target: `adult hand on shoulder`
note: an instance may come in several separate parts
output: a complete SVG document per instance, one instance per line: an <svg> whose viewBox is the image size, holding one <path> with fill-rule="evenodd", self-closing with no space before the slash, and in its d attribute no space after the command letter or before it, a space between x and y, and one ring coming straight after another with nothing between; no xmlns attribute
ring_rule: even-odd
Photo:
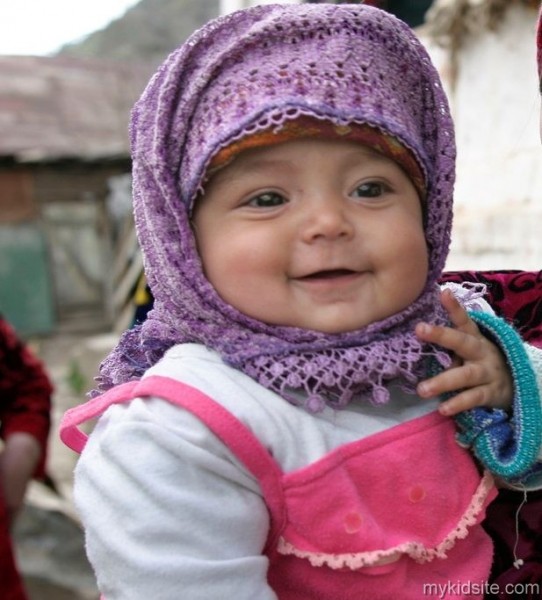
<svg viewBox="0 0 542 600"><path fill-rule="evenodd" d="M513 379L504 356L498 347L481 333L477 325L469 316L450 290L444 289L441 295L441 301L449 316L453 326L449 327L420 323L416 327L416 334L420 340L438 345L454 353L454 359L451 367L436 376L418 383L417 391L421 398L430 398L446 393L456 394L441 404L439 410L443 415L452 416L462 411L478 407L509 409L513 399Z"/></svg>

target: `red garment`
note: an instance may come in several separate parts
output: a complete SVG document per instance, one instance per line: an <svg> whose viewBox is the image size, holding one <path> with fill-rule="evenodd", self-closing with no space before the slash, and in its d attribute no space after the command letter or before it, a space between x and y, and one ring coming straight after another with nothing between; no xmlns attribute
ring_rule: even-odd
<svg viewBox="0 0 542 600"><path fill-rule="evenodd" d="M16 336L13 330L6 321L0 317L0 437L4 439L14 432L26 432L36 438L42 449L43 459L36 473L37 477L43 475L47 439L50 427L50 417L52 386L41 364Z"/></svg>
<svg viewBox="0 0 542 600"><path fill-rule="evenodd" d="M487 294L485 298L498 315L504 318L516 328L524 340L537 347L542 347L542 271L501 270L503 271L461 271L444 273L440 282L452 281L459 283L465 282L480 283L487 286Z"/></svg>
<svg viewBox="0 0 542 600"><path fill-rule="evenodd" d="M0 589L2 600L28 600L23 587L21 579L17 570L12 550L11 539L9 532L9 524L6 510L0 487Z"/></svg>
<svg viewBox="0 0 542 600"><path fill-rule="evenodd" d="M0 437L5 440L11 433L24 432L33 436L41 446L42 458L36 470L36 476L43 476L45 463L47 439L50 427L50 415L52 386L41 364L16 336L12 328L0 316ZM26 600L26 596L16 567L12 550L7 513L0 484L0 591L3 600Z"/></svg>

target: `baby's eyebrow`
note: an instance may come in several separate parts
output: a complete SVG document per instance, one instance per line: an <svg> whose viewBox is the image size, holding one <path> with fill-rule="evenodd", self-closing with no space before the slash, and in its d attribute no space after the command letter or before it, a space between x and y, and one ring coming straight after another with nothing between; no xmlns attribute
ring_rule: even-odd
<svg viewBox="0 0 542 600"><path fill-rule="evenodd" d="M215 173L211 175L211 181L216 182L230 184L242 177L253 174L258 175L259 173L264 174L272 170L282 169L285 170L291 168L291 160L284 158L280 158L248 157L245 158L242 164L237 163L235 160L224 168L220 169Z"/></svg>
<svg viewBox="0 0 542 600"><path fill-rule="evenodd" d="M289 156L268 156L257 154L242 154L236 157L228 164L208 174L207 184L224 184L229 185L233 184L242 177L264 175L272 171L275 175L277 171L288 172L295 168L295 161ZM360 145L352 147L350 151L344 155L344 166L349 167L354 166L365 159L385 164L393 161L372 148Z"/></svg>

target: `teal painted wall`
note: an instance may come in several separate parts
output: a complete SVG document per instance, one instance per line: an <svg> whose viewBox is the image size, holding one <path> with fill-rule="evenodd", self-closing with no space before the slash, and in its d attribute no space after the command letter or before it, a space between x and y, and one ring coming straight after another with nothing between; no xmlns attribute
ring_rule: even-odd
<svg viewBox="0 0 542 600"><path fill-rule="evenodd" d="M0 311L7 319L21 336L26 337L38 334L47 334L52 330L54 322L53 298L48 269L47 250L43 233L35 224L26 223L14 225L0 225Z"/></svg>

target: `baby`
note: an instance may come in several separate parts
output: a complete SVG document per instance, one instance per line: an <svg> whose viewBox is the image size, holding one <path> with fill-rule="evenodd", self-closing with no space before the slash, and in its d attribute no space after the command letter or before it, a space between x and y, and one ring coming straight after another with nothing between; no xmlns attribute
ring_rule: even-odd
<svg viewBox="0 0 542 600"><path fill-rule="evenodd" d="M494 475L516 485L533 484L540 472L541 412L537 381L526 350L516 332L493 314L478 288L455 286L441 292L437 283L447 256L451 229L455 147L452 121L438 75L424 49L405 23L368 5L263 5L210 22L169 57L151 81L133 112L134 209L138 233L155 304L144 324L128 332L101 368L100 389L110 390L64 416L63 439L80 451L86 442L76 425L103 413L83 452L76 471L75 498L86 532L88 553L106 600L234 598L238 600L420 599L425 585L488 580L492 559L492 542L481 526L486 507L496 495Z"/></svg>

